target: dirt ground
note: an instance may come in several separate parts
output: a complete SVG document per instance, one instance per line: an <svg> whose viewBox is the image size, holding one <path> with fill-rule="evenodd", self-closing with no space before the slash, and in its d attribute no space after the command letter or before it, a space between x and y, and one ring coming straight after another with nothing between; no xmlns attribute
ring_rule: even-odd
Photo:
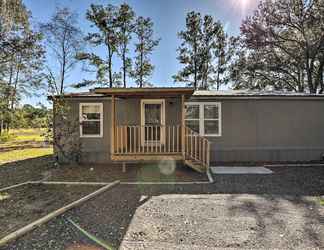
<svg viewBox="0 0 324 250"><path fill-rule="evenodd" d="M41 157L4 164L0 165L0 188L5 187L19 183L29 181L37 181L41 180L52 181L79 181L102 182L111 182L117 180L133 182L136 181L143 181L147 182L156 181L170 182L181 181L208 181L206 174L201 174L196 172L188 167L177 165L173 163L163 162L158 165L156 164L127 164L126 172L123 172L121 164L95 164L73 165L67 165L55 166L52 157L48 156L46 157Z"/></svg>
<svg viewBox="0 0 324 250"><path fill-rule="evenodd" d="M46 215L51 212L68 204L100 188L101 187L85 186L48 185L36 184L29 184L1 192L0 193L0 238Z"/></svg>
<svg viewBox="0 0 324 250"><path fill-rule="evenodd" d="M67 219L71 219L88 231L115 249L183 249L320 249L324 249L324 206L319 204L319 196L324 195L324 168L320 167L295 168L291 167L273 168L274 174L270 175L214 175L215 184L185 185L121 185L70 211L9 245L7 249L76 249L81 246L101 249L74 228Z"/></svg>
<svg viewBox="0 0 324 250"><path fill-rule="evenodd" d="M185 166L166 161L161 163L131 164L126 164L126 170L124 173L121 164L89 164L79 165L63 166L52 170L48 175L46 180L51 181L79 181L102 182L111 182L117 180L125 182L176 182L183 181L187 182L192 181L208 181L208 177L205 173L201 174Z"/></svg>
<svg viewBox="0 0 324 250"><path fill-rule="evenodd" d="M186 249L221 249L225 248L236 249L244 248L251 249L324 249L324 206L320 205L319 197L324 195L324 167L272 167L273 174L267 175L214 175L214 184L184 185L120 185L53 220L7 246L5 249L101 249L71 225L67 219L71 219L88 231L115 249ZM127 168L127 173L122 173L120 168L107 168L107 166L68 166L55 168L48 163L44 168L40 163L39 168L22 165L4 171L0 168L0 181L3 181L1 173L5 173L5 179L9 177L11 184L26 177L24 173L35 179L77 181L106 181L115 180L118 175L120 180L161 181L206 180L205 175L201 176L187 168L178 168L170 174L163 174L160 167L153 168L148 165L137 168ZM19 172L15 178L15 171Z"/></svg>
<svg viewBox="0 0 324 250"><path fill-rule="evenodd" d="M36 181L47 177L50 172L55 168L54 163L51 156L44 156L30 159L22 160L4 164L0 164L0 188L6 187L12 185L28 181Z"/></svg>

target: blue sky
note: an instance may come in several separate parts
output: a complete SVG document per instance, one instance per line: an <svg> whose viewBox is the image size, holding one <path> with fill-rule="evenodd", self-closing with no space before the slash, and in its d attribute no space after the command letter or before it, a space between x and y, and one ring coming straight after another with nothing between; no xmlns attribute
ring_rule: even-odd
<svg viewBox="0 0 324 250"><path fill-rule="evenodd" d="M150 81L156 86L174 86L172 76L179 70L180 66L176 59L176 50L181 41L177 38L177 32L184 29L186 13L193 10L205 14L211 15L216 19L222 22L227 32L232 35L238 35L240 24L244 17L251 14L256 8L259 0L130 0L126 1L88 0L24 0L23 2L32 13L33 18L32 21L35 26L41 22L47 22L54 12L56 7L68 7L78 13L78 23L83 33L85 34L94 30L85 18L85 13L91 3L104 5L109 3L117 5L126 2L133 8L138 16L151 17L154 23L154 29L156 38L161 38L160 44L153 53L152 57L152 61L155 66L155 70ZM67 81L73 83L81 81L83 79L94 79L94 76L83 71L80 64L70 74ZM45 94L22 99L22 103L36 104L40 102L45 104L47 103ZM120 63L117 58L114 69L117 71L120 67ZM106 54L103 47L96 52ZM80 91L73 89L68 89L67 92ZM49 59L49 64L54 66L54 62ZM128 86L134 86L129 79ZM132 57L132 47L129 55Z"/></svg>

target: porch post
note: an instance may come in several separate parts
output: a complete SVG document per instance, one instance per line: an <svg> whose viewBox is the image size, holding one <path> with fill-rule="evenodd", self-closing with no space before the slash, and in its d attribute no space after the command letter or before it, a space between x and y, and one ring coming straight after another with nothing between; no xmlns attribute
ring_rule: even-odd
<svg viewBox="0 0 324 250"><path fill-rule="evenodd" d="M185 160L185 97L183 94L181 97L181 146L183 159Z"/></svg>
<svg viewBox="0 0 324 250"><path fill-rule="evenodd" d="M115 97L116 96L112 95L111 108L111 155L114 154L115 150L114 151L115 145Z"/></svg>

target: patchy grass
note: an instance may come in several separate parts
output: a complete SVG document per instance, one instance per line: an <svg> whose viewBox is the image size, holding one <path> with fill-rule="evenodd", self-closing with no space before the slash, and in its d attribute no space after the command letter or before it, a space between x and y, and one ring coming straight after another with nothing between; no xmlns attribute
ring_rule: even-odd
<svg viewBox="0 0 324 250"><path fill-rule="evenodd" d="M7 152L0 152L0 165L5 163L23 160L31 158L33 158L50 155L53 154L53 149L51 148L31 148L33 149L14 150Z"/></svg>
<svg viewBox="0 0 324 250"><path fill-rule="evenodd" d="M14 130L10 130L10 134L14 136L13 140L11 141L44 141L45 139L43 135L43 134L45 131L45 129L12 129Z"/></svg>
<svg viewBox="0 0 324 250"><path fill-rule="evenodd" d="M45 143L44 145L45 138L43 135L45 131L45 129L13 129L9 131L9 134L5 134L1 136L0 141L0 151L17 150L32 148L38 147L36 148L46 147Z"/></svg>

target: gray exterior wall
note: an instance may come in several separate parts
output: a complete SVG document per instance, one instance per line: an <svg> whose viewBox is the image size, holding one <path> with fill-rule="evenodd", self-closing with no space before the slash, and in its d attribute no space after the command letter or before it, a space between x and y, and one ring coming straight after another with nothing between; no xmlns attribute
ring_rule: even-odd
<svg viewBox="0 0 324 250"><path fill-rule="evenodd" d="M268 161L276 162L281 161L304 161L319 160L324 152L324 100L317 98L242 98L199 98L195 97L188 101L215 102L221 102L222 108L222 135L218 137L207 137L211 142L211 162L245 162ZM79 102L103 102L104 121L102 138L81 138L83 148L82 157L82 162L90 162L103 163L110 162L110 145L111 101L107 99L96 99L80 98L68 100L71 106L71 116L79 117ZM140 99L121 99L116 101L117 125L140 125ZM174 125L181 124L181 103L180 98L166 98L166 125Z"/></svg>
<svg viewBox="0 0 324 250"><path fill-rule="evenodd" d="M316 99L272 98L259 98L233 99L228 98L222 99L217 97L209 99L194 99L194 101L210 101L221 102L222 108L222 135L219 137L209 137L208 139L212 142L211 151L211 162L248 162L269 161L273 162L292 161L305 161L320 160L321 156L324 152L324 100Z"/></svg>
<svg viewBox="0 0 324 250"><path fill-rule="evenodd" d="M103 137L99 138L80 138L81 140L82 148L81 161L85 163L106 163L111 162L110 146L111 142L111 100L100 98L96 99L92 98L77 98L73 99L69 99L67 103L70 105L70 113L71 119L79 119L79 109L80 103L103 103ZM116 99L116 113L117 125L141 125L141 114L140 99L135 99ZM166 125L180 125L181 123L181 102L180 98L165 98L165 121Z"/></svg>
<svg viewBox="0 0 324 250"><path fill-rule="evenodd" d="M111 101L106 99L91 99L85 98L83 99L68 99L67 102L70 108L70 114L71 119L79 119L79 103L103 103L103 136L100 138L80 138L82 147L81 161L85 163L88 162L103 163L110 162L110 128L111 114L110 110L111 108ZM79 137L80 135L80 129L79 131Z"/></svg>

